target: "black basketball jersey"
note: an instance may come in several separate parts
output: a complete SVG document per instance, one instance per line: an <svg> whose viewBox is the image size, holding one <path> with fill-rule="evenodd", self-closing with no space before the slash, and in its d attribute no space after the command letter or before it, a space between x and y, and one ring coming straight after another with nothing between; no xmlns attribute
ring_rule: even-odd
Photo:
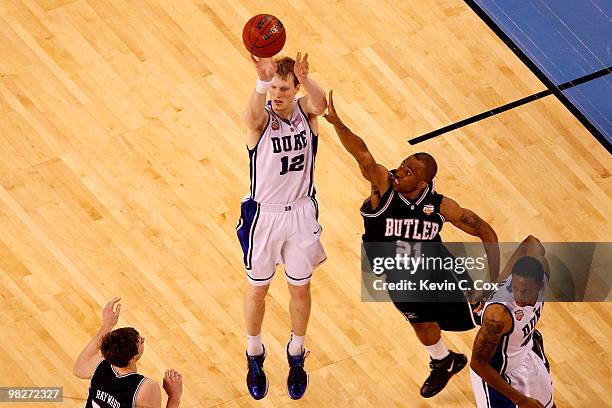
<svg viewBox="0 0 612 408"><path fill-rule="evenodd" d="M145 379L145 377L137 373L119 374L111 364L105 360L102 360L96 369L90 383L89 394L85 408L130 408L136 406L136 396L139 389Z"/></svg>
<svg viewBox="0 0 612 408"><path fill-rule="evenodd" d="M434 184L432 180L418 198L413 202L393 190L392 184L383 195L377 208L371 208L370 197L365 201L360 210L363 218L365 231L362 237L364 242L394 242L398 241L415 242L441 242L440 232L445 221L444 217L440 213L440 206L443 196L434 191ZM393 177L395 170L389 171L389 177Z"/></svg>

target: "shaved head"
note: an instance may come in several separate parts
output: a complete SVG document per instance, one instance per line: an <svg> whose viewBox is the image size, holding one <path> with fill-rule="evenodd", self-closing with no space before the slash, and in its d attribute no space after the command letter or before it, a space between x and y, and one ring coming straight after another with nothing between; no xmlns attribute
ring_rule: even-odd
<svg viewBox="0 0 612 408"><path fill-rule="evenodd" d="M434 158L430 154L423 152L419 152L412 155L423 165L422 172L421 176L425 182L431 182L437 173L437 164Z"/></svg>
<svg viewBox="0 0 612 408"><path fill-rule="evenodd" d="M394 191L405 194L416 194L425 189L435 176L437 172L437 165L435 159L428 153L419 152L411 155L406 158L397 169L393 178L393 185Z"/></svg>

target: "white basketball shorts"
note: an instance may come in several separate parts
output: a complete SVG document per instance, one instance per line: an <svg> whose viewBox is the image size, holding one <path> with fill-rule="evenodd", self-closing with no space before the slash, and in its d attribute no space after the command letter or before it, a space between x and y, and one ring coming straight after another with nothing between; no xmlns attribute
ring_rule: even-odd
<svg viewBox="0 0 612 408"><path fill-rule="evenodd" d="M539 401L545 408L549 408L553 406L553 387L551 377L545 366L541 357L530 349L526 358L519 367L510 372L505 373L502 377L514 388L523 394ZM476 401L477 408L515 408L516 406L509 399L482 380L473 370L469 370Z"/></svg>
<svg viewBox="0 0 612 408"><path fill-rule="evenodd" d="M317 202L314 198L307 196L288 204L269 204L259 203L247 197L241 204L241 215L237 228L237 233L243 252L243 258L248 280L252 285L261 286L270 284L278 264L284 264L286 278L289 283L295 285L304 285L308 283L315 268L327 258L320 240L322 229L317 220L318 212Z"/></svg>

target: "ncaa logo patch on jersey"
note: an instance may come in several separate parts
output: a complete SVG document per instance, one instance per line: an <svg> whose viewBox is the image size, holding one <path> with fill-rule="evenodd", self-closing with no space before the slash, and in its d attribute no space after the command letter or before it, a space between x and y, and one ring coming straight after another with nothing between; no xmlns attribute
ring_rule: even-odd
<svg viewBox="0 0 612 408"><path fill-rule="evenodd" d="M518 321L519 321L524 317L524 313L522 309L521 311L520 309L515 311L515 316Z"/></svg>
<svg viewBox="0 0 612 408"><path fill-rule="evenodd" d="M423 208L423 212L427 215L431 215L434 211L434 206L430 204L425 204Z"/></svg>
<svg viewBox="0 0 612 408"><path fill-rule="evenodd" d="M275 131L279 130L280 126L278 120L276 118L272 117L271 129Z"/></svg>

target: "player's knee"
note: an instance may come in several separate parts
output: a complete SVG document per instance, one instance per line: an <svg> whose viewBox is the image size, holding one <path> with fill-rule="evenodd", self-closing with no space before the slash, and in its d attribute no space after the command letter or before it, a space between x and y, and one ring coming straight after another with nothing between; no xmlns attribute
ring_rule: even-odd
<svg viewBox="0 0 612 408"><path fill-rule="evenodd" d="M253 303L260 304L264 302L267 293L270 285L259 286L249 285L245 295L247 301Z"/></svg>
<svg viewBox="0 0 612 408"><path fill-rule="evenodd" d="M310 297L310 284L308 283L304 285L298 285L288 284L290 294L292 298L301 299L306 299Z"/></svg>
<svg viewBox="0 0 612 408"><path fill-rule="evenodd" d="M411 323L411 327L412 326L418 338L423 342L430 343L432 344L436 342L440 339L441 331L438 323L432 322L426 322L424 323Z"/></svg>
<svg viewBox="0 0 612 408"><path fill-rule="evenodd" d="M428 322L414 323L410 322L411 326L413 327L415 331L421 333L434 332L440 329L438 323L434 322Z"/></svg>

